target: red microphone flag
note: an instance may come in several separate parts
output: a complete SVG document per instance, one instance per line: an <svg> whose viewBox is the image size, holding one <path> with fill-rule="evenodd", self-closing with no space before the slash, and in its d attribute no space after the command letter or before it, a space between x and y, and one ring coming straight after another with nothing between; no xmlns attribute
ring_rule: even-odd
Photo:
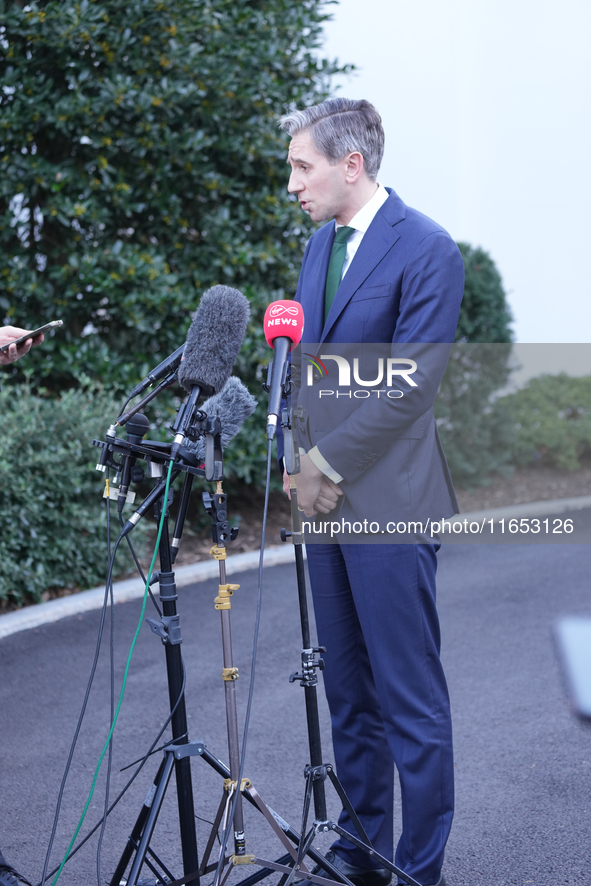
<svg viewBox="0 0 591 886"><path fill-rule="evenodd" d="M264 332L266 340L270 347L274 348L274 340L281 337L289 338L291 342L290 351L300 342L304 327L304 313L300 304L291 300L279 300L272 303L267 307L264 318Z"/></svg>

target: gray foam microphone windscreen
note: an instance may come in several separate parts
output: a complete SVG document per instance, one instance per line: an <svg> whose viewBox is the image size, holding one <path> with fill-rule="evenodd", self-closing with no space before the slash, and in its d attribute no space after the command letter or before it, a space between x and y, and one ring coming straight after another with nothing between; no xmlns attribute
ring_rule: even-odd
<svg viewBox="0 0 591 886"><path fill-rule="evenodd" d="M180 365L178 376L180 384L190 393L194 385L200 385L208 394L220 392L229 378L237 355L243 340L250 313L250 305L245 296L237 290L223 285L216 285L204 293L187 335L183 359Z"/></svg>
<svg viewBox="0 0 591 886"><path fill-rule="evenodd" d="M257 402L242 382L236 376L231 376L222 390L205 401L199 408L209 416L220 418L222 429L222 449L226 448L231 439L237 434L244 422L255 410ZM196 441L186 441L185 445L191 451L195 453L200 460L205 459L205 440L203 436Z"/></svg>

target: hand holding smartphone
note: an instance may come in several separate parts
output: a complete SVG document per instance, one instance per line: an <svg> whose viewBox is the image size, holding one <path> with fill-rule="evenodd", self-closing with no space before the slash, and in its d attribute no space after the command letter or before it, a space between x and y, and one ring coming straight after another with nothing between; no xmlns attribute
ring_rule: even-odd
<svg viewBox="0 0 591 886"><path fill-rule="evenodd" d="M34 330L28 331L10 326L0 326L0 365L6 365L15 361L25 354L33 344L40 344L43 340L43 333L54 328L58 328L63 325L63 320L56 320Z"/></svg>

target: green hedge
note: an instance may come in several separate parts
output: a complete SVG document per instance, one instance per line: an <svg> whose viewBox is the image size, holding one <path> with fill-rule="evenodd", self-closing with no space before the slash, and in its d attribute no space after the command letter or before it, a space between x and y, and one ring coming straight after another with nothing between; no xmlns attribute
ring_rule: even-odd
<svg viewBox="0 0 591 886"><path fill-rule="evenodd" d="M513 432L511 420L507 412L494 404L494 394L505 386L510 373L509 364L512 336L511 325L512 319L500 274L489 254L481 248L459 241L465 272L465 285L456 334L456 340L435 406L435 412L442 441L454 482L468 488L487 483L487 475L493 471L506 469L510 460L510 449Z"/></svg>
<svg viewBox="0 0 591 886"><path fill-rule="evenodd" d="M572 377L562 373L557 375L543 375L532 379L520 390L498 400L497 407L510 415L512 426L513 436L510 446L511 461L517 465L545 464L571 470L581 467L583 458L591 453L591 377Z"/></svg>
<svg viewBox="0 0 591 886"><path fill-rule="evenodd" d="M294 292L305 242L314 225L287 192L287 135L277 128L277 117L293 104L303 106L325 99L335 64L321 58L321 28L328 15L324 0L126 0L72 3L68 0L33 0L28 4L0 2L0 318L27 329L61 317L65 326L27 359L34 382L54 391L78 385L82 374L123 392L183 342L201 293L218 282L253 292L266 304ZM22 382L25 363L13 367Z"/></svg>
<svg viewBox="0 0 591 886"><path fill-rule="evenodd" d="M117 406L110 394L98 388L69 390L57 398L34 396L26 385L5 385L0 395L2 430L0 437L0 501L2 512L2 531L0 537L0 601L19 605L40 601L42 593L52 588L84 589L105 581L107 558L105 509L102 504L103 476L94 469L99 451L90 444L93 436L101 437L105 431L105 416L117 414ZM119 561L121 569L129 566L129 555L122 553Z"/></svg>
<svg viewBox="0 0 591 886"><path fill-rule="evenodd" d="M505 471L509 467L514 437L514 424L509 408L494 400L495 393L504 388L510 375L509 360L512 346L508 344L484 344L456 343L453 347L448 365L435 404L435 413L442 442L454 483L469 488L487 483L487 476L494 471Z"/></svg>

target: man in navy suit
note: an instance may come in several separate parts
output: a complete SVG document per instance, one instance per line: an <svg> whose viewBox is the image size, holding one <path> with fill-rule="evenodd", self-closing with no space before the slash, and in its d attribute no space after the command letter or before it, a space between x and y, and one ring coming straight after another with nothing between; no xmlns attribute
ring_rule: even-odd
<svg viewBox="0 0 591 886"><path fill-rule="evenodd" d="M442 863L453 814L453 764L449 696L439 656L440 636L435 600L436 544L372 544L369 537L361 543L307 544L307 551L319 643L327 647L324 681L331 714L336 771L376 850L390 861L393 857L393 785L395 764L401 784L402 830L394 859L397 866L426 886L443 885ZM463 289L463 262L454 241L439 225L404 204L395 193L376 182L385 143L380 116L370 102L336 99L283 116L280 124L291 136L288 158L291 171L288 187L314 222L328 222L313 235L306 248L296 298L304 307L305 325L303 343L451 343L454 339ZM362 479L378 480L397 502L403 495L407 514L430 494L439 517L451 516L458 508L433 417L431 400L415 396L404 409L394 410L373 398L347 414L340 426L317 427L312 420L297 482L298 504L308 517L343 508L343 502L355 503L355 490ZM351 843L339 837L326 857L358 886L387 886L392 876ZM355 829L344 810L338 823L349 832ZM421 480L430 471L429 483Z"/></svg>

